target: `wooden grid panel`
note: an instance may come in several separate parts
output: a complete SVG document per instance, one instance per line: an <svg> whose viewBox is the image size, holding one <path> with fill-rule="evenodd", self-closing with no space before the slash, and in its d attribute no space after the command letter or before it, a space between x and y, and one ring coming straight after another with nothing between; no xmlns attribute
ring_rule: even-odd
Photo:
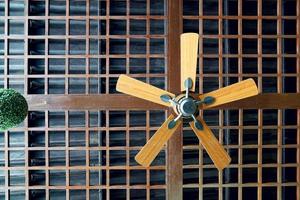
<svg viewBox="0 0 300 200"><path fill-rule="evenodd" d="M145 110L101 111L56 111L31 111L25 125L1 134L0 150L1 154L1 178L0 191L1 199L116 199L133 199L137 198L146 199L166 199L166 178L165 153L163 149L151 167L145 168L135 162L134 157L144 144L159 127L166 117L166 111Z"/></svg>
<svg viewBox="0 0 300 200"><path fill-rule="evenodd" d="M204 92L226 85L251 77L255 79L262 93L296 93L299 82L299 77L297 63L298 56L297 43L298 39L297 26L299 15L299 11L297 1L265 1L234 1L228 0L216 1L218 0L207 1L183 0L183 32L198 32L200 36L199 69L198 81L199 91Z"/></svg>
<svg viewBox="0 0 300 200"><path fill-rule="evenodd" d="M297 179L297 171L299 168L299 161L297 155L299 148L299 127L298 123L299 117L296 109L284 110L269 109L257 110L239 110L204 111L204 118L219 140L224 145L232 159L231 165L220 173L214 166L208 155L201 145L199 146L198 140L190 128L184 128L183 141L183 190L185 199L193 194L195 198L204 199L212 199L217 197L220 199L296 199L299 182Z"/></svg>
<svg viewBox="0 0 300 200"><path fill-rule="evenodd" d="M2 9L5 10L5 17L2 17L0 13L0 27L1 25L1 20L4 21L5 21L4 26L5 27L4 29L7 34L8 32L8 24L7 22L10 16L9 17L8 13L7 9ZM5 52L7 52L8 48L8 44L7 40L8 40L5 36L2 38L0 36L0 45L2 45L6 48L3 52L3 54L5 54ZM242 60L238 55L238 70L239 72L237 76L241 79L243 70L242 67ZM232 19L237 19L239 23L238 28L239 26L238 31L241 32L242 32L240 27L241 27L243 16L242 17L240 13L240 17L238 16L232 16ZM5 79L7 80L1 83L6 87L8 86L7 81L9 77L8 71L5 67L3 70L5 75L8 75L2 79L6 80ZM8 62L9 63L5 56L5 55L2 57L2 61L1 60L1 54L0 57L0 62L4 62L3 63L5 64L2 66L7 66ZM58 55L57 59L62 58L62 60L65 60L65 66L69 66L68 61L69 63L69 59L64 59L65 57L63 56L59 57ZM212 16L213 20L214 18L214 17L219 20L225 19L228 17L222 15L220 19L216 16ZM81 20L81 18L80 17L66 16L70 18L68 19ZM299 57L297 57L297 68L296 68L298 73L297 74L299 74ZM41 19L41 17L39 16L33 17L35 16L28 16L28 20L29 18L36 19ZM246 18L252 19L256 20L258 18L255 16L247 16ZM248 57L250 58L255 57L255 55L245 55L247 59ZM200 78L199 84L202 85L202 84L200 83L204 81L201 79L201 71L199 76ZM292 17L287 16L286 19L289 19L289 17L292 21L294 18L294 16L290 16ZM297 92L299 92L299 81L297 81ZM67 26L70 26L69 23L65 25L67 28L65 29L67 30L71 29L68 27ZM241 10L241 6L242 4L243 3L239 2L239 9L237 10ZM240 42L238 44L240 50L242 46L242 43ZM199 20L199 16L196 16L197 21L200 21L199 23L201 24L201 20ZM251 35L249 36L247 36L246 39L253 39ZM297 180L299 180L299 165L298 167L298 171ZM8 2L6 0L3 5L9 6L8 5ZM225 77L227 77L225 76L231 77L225 73L221 75ZM65 93L67 93L68 89L67 85L66 87L65 85ZM49 2L46 1L46 7L49 7ZM8 158L8 152L5 153L5 158ZM295 56L293 55L286 55L288 58ZM80 39L75 37L73 38L70 35L70 39ZM27 90L28 89L24 88L25 94L27 94ZM258 192L259 194L261 193L261 189L258 188ZM299 34L299 28L300 26L297 26L297 31ZM299 43L299 39L297 36L296 41L297 39L297 44ZM208 55L207 57L213 57L217 55L211 55L213 56ZM239 195L243 194L242 193L240 189L239 191ZM299 24L299 18L297 18L297 24ZM260 75L258 73L257 78L259 80ZM26 85L27 85L26 81L28 80L26 79L24 80L25 84ZM217 4L221 5L224 3L220 2ZM46 42L45 44L45 48L48 48ZM273 54L272 56L266 55L266 57L273 57ZM299 149L298 147L297 155L299 155ZM201 62L203 63L202 59L199 60L200 64ZM239 118L243 119L240 113ZM13 19L18 19L18 17L13 17ZM66 44L66 48L68 48L70 46ZM141 75L137 74L135 76L139 77ZM297 140L298 141L297 144L299 144L299 136ZM254 39L258 37L253 35ZM49 83L46 80L45 85ZM299 193L299 184L298 186L298 195ZM217 61L220 63L221 58ZM28 4L24 7L28 8ZM223 57L227 57L224 53ZM222 65L220 64L219 63L218 68ZM229 59L231 55L230 55L227 56ZM172 77L172 74L170 74L169 77ZM243 113L241 109L239 112L242 113ZM9 137L6 134L5 138ZM299 6L297 3L297 8L299 8ZM219 6L219 10L220 12L220 10L221 6ZM285 18L285 16L280 16L283 18ZM0 28L0 33L1 35L1 26ZM48 62L46 58L45 63ZM299 80L299 76L298 78L296 74L297 79L298 80ZM299 12L298 10L300 9L296 9L298 13ZM299 117L298 118L298 125L299 123ZM91 20L94 17L90 17ZM270 17L264 17L267 19ZM15 56L16 59L19 56ZM77 58L77 56L74 56L74 58ZM279 67L279 65L277 62L277 66ZM78 75L74 75L75 78ZM87 89L87 87L85 91L89 91ZM276 22L280 23L279 20ZM108 61L105 61L105 65L107 62ZM31 2L37 2L35 1L37 0L33 1ZM297 12L297 15L298 17L299 15ZM60 19L62 18L58 17L56 17ZM51 74L48 74L48 78L49 76ZM260 86L260 90L261 88L263 86ZM57 1L60 2L64 2L62 1ZM209 16L206 17L209 19ZM227 18L230 19L230 16ZM271 16L270 19L273 19ZM219 30L222 30L220 27ZM68 40L65 42L68 43ZM298 114L299 116L299 111L298 110ZM297 131L298 131L299 134L299 128ZM299 160L296 162L299 163ZM25 194L28 195L28 192ZM14 2L16 1L12 1L10 2ZM199 6L200 8L200 4L198 4ZM18 39L17 37L14 39ZM242 39L238 39L238 41L240 40ZM70 55L66 55L67 57ZM27 62L26 60L23 62ZM45 69L45 71L47 70L49 69ZM208 77L210 76L208 73ZM219 83L221 82L219 79ZM201 91L201 87L199 90ZM29 138L27 137L25 136L25 138ZM25 171L25 173L29 173L27 172ZM221 176L219 176L219 180ZM221 198L220 195L219 196L219 198ZM265 37L268 39L270 38ZM242 52L241 50L238 51ZM64 77L63 75L60 76ZM290 75L287 75L287 76L291 76ZM277 9L279 7L278 5ZM56 18L54 17L53 17L54 19ZM202 31L202 29L199 30ZM259 39L260 38L256 39L259 40ZM221 43L222 42L218 43L221 44ZM233 55L232 55L233 57L235 56ZM55 55L54 58L56 58ZM49 64L45 65L48 66L48 65ZM69 68L66 69L69 70ZM259 70L258 68L257 72ZM215 77L215 76L216 75L212 76ZM233 75L234 77L236 76L234 75ZM295 75L291 75L292 76L294 76ZM15 77L18 78L18 76ZM31 77L34 78L34 76ZM12 81L11 79L10 83ZM222 115L225 116L225 114ZM27 134L26 131L25 134ZM241 171L238 172L241 173ZM299 181L296 182L299 183ZM8 193L8 191L5 192ZM5 195L8 196L8 194ZM277 2L276 5L277 7ZM49 11L44 11L47 12ZM280 12L282 11L277 11ZM22 18L24 17L19 17ZM29 22L24 22L27 23ZM29 31L24 31L27 32ZM273 34L272 37L273 39ZM298 53L298 48L297 51ZM6 55L9 56L11 55ZM35 58L34 56L33 59ZM279 59L281 58L276 58ZM279 68L278 71L280 70ZM223 84L218 84L221 85ZM243 150L238 150L241 151ZM8 177L7 174L6 176ZM218 193L221 194L220 192ZM91 0L90 2L92 2ZM6 6L2 6L4 7ZM46 16L45 18L47 18ZM116 18L118 18L117 16ZM5 35L7 35L6 33ZM1 42L1 38L2 40ZM27 46L26 44L25 46ZM106 64L105 66L107 66ZM200 66L202 66L201 64ZM259 68L261 68L260 66ZM25 70L27 70L26 68ZM292 72L294 72L293 70ZM205 74L204 72L203 74ZM234 72L233 74L235 74ZM47 87L46 85L45 87ZM46 91L45 93L47 93ZM27 126L26 124L25 126ZM8 180L7 178L6 180ZM219 190L220 191L220 187ZM281 3L280 4L281 6ZM1 10L1 7L0 8ZM104 21L104 18L103 19ZM277 36L276 37L277 39ZM278 37L279 39L279 36ZM86 43L87 45L87 42ZM7 54L9 53L6 53ZM201 57L201 54L200 55ZM13 59L13 56L12 57ZM87 73L87 70L86 71ZM46 72L45 73L46 75ZM28 75L29 77L29 74ZM106 81L107 83L107 80ZM203 91L203 88L202 89ZM22 92L22 89L21 90ZM107 89L106 90L107 92ZM299 156L298 157L299 159ZM27 161L26 162L27 164Z"/></svg>
<svg viewBox="0 0 300 200"><path fill-rule="evenodd" d="M5 88L14 88L25 95L48 94L80 94L113 93L117 78L121 73L126 73L162 88L166 88L166 25L167 21L165 0L131 1L119 1L77 0L73 1L57 0L0 0L0 85ZM155 166L146 169L138 166L133 157L163 121L158 120L159 116L165 118L165 110L152 117L154 111L141 111L147 117L144 126L134 124L140 114L134 111L125 111L125 124L115 127L110 122L118 122L119 115L113 115L114 111L104 111L105 125L89 126L92 119L90 115L97 111L31 111L28 120L21 126L9 132L1 133L3 144L1 152L3 164L0 170L2 175L0 189L1 199L58 199L111 199L115 198L128 199L136 198L149 199L166 199L165 152L161 153ZM104 132L105 146L99 146L91 136L102 136ZM124 144L120 146L113 146L120 142L118 138L109 139L111 134L117 136L122 135ZM137 135L138 145L131 144L131 135ZM104 159L106 163L99 163L99 158Z"/></svg>
<svg viewBox="0 0 300 200"><path fill-rule="evenodd" d="M91 94L116 93L115 88L117 79L120 74L128 74L160 87L166 89L166 51L167 21L166 4L164 0L131 1L121 0L117 1L81 0L70 1L62 0L17 0L7 1L1 0L0 31L0 62L3 72L0 76L2 86L16 89L25 94ZM3 66L8 66L5 70Z"/></svg>
<svg viewBox="0 0 300 200"><path fill-rule="evenodd" d="M216 0L208 1L204 0L196 1L183 0L183 32L198 32L200 36L198 83L200 93L210 91L250 77L254 78L258 85L259 90L264 93L274 92L279 93L299 93L299 21L299 1L262 1L242 0L236 1ZM299 177L299 110L268 110L264 109L254 110L247 110L240 109L236 110L203 111L204 118L227 149L233 160L229 168L219 172L214 168L207 154L197 142L197 139L189 129L185 127L183 137L184 148L183 155L183 193L184 199L192 196L196 199L298 199L300 186Z"/></svg>

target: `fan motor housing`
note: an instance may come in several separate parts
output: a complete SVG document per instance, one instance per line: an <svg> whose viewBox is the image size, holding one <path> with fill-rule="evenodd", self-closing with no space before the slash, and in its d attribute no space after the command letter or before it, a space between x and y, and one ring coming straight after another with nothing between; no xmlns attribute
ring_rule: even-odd
<svg viewBox="0 0 300 200"><path fill-rule="evenodd" d="M197 116L198 116L199 112L199 109L197 103L196 105L196 100L191 96L189 95L187 99L185 95L186 94L181 94L175 97L175 101L178 102L178 105L174 105L173 108L176 114L178 115L182 114L182 117L187 120L192 121L192 115Z"/></svg>

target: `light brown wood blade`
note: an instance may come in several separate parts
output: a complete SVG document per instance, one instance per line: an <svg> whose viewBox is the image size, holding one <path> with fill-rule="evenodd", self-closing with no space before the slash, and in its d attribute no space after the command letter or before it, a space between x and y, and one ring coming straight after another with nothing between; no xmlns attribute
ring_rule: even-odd
<svg viewBox="0 0 300 200"><path fill-rule="evenodd" d="M228 166L231 161L231 159L226 151L213 134L211 130L200 116L196 117L203 126L203 131L198 130L194 125L194 122L190 122L190 125L193 130L199 139L201 143L218 169L221 170Z"/></svg>
<svg viewBox="0 0 300 200"><path fill-rule="evenodd" d="M175 95L171 93L140 81L125 75L120 75L118 80L117 83L116 90L123 93L133 96L150 101L159 104L166 106L171 106L171 104L167 102L161 101L160 96L165 94L170 96L173 98Z"/></svg>
<svg viewBox="0 0 300 200"><path fill-rule="evenodd" d="M140 164L145 167L149 167L152 162L161 150L166 142L167 142L176 130L181 123L180 119L174 128L170 129L168 129L168 123L175 118L172 114L168 118L156 132L146 144L135 157L135 160Z"/></svg>
<svg viewBox="0 0 300 200"><path fill-rule="evenodd" d="M203 94L198 97L203 100L206 96L211 96L215 98L215 101L211 104L207 104L209 105L202 104L202 109L218 106L227 103L242 99L249 97L254 96L258 94L258 89L254 80L250 78L250 79L245 80L217 90L207 93Z"/></svg>
<svg viewBox="0 0 300 200"><path fill-rule="evenodd" d="M191 78L193 82L193 85L190 91L195 91L195 85L196 75L197 63L198 43L199 35L195 33L185 33L181 35L181 91L185 90L184 82L187 78Z"/></svg>

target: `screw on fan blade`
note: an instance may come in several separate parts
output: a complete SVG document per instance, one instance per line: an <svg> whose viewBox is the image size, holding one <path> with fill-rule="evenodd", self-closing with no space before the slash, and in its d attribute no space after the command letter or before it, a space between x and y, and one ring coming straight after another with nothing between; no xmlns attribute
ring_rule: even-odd
<svg viewBox="0 0 300 200"><path fill-rule="evenodd" d="M161 95L160 98L161 100L167 103L168 102L172 99L171 98L169 95Z"/></svg>
<svg viewBox="0 0 300 200"><path fill-rule="evenodd" d="M184 84L186 89L191 89L193 85L193 82L191 78L189 78L185 80Z"/></svg>
<svg viewBox="0 0 300 200"><path fill-rule="evenodd" d="M203 126L202 125L199 121L195 121L194 123L196 128L199 130L203 130Z"/></svg>
<svg viewBox="0 0 300 200"><path fill-rule="evenodd" d="M171 96L164 94L165 95L161 95L160 98L163 102L170 103L174 106L179 104L178 103L178 101L177 103L174 99L173 100Z"/></svg>
<svg viewBox="0 0 300 200"><path fill-rule="evenodd" d="M177 122L182 116L182 114L179 115L174 119L168 123L168 129L172 129L176 126Z"/></svg>
<svg viewBox="0 0 300 200"><path fill-rule="evenodd" d="M208 96L203 99L204 100L196 101L197 106L198 105L203 104L207 104L205 105L211 104L215 102L215 98L210 96Z"/></svg>
<svg viewBox="0 0 300 200"><path fill-rule="evenodd" d="M192 87L193 86L193 82L191 78L187 78L189 79L186 79L184 85L185 85L186 95L185 95L187 99L189 96L189 91Z"/></svg>
<svg viewBox="0 0 300 200"><path fill-rule="evenodd" d="M204 98L203 103L206 104L212 104L215 100L215 98L210 96L208 96Z"/></svg>
<svg viewBox="0 0 300 200"><path fill-rule="evenodd" d="M198 121L194 115L192 115L192 119L193 117L195 127L199 130L203 130L203 125Z"/></svg>
<svg viewBox="0 0 300 200"><path fill-rule="evenodd" d="M173 120L169 122L168 125L168 129L173 129L176 125L176 121Z"/></svg>

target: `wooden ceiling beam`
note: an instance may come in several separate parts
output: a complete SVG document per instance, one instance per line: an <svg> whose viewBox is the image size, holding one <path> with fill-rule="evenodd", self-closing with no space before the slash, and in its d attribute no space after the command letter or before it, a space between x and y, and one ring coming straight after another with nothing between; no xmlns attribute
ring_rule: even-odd
<svg viewBox="0 0 300 200"><path fill-rule="evenodd" d="M25 96L28 102L29 106L29 110L103 110L107 109L112 110L162 110L169 108L163 106L140 99L126 95L120 94L104 94L102 95L29 95ZM295 109L300 108L300 93L289 93L283 94L271 93L266 94L260 94L256 96L219 106L211 109L236 109L240 108L247 109Z"/></svg>

